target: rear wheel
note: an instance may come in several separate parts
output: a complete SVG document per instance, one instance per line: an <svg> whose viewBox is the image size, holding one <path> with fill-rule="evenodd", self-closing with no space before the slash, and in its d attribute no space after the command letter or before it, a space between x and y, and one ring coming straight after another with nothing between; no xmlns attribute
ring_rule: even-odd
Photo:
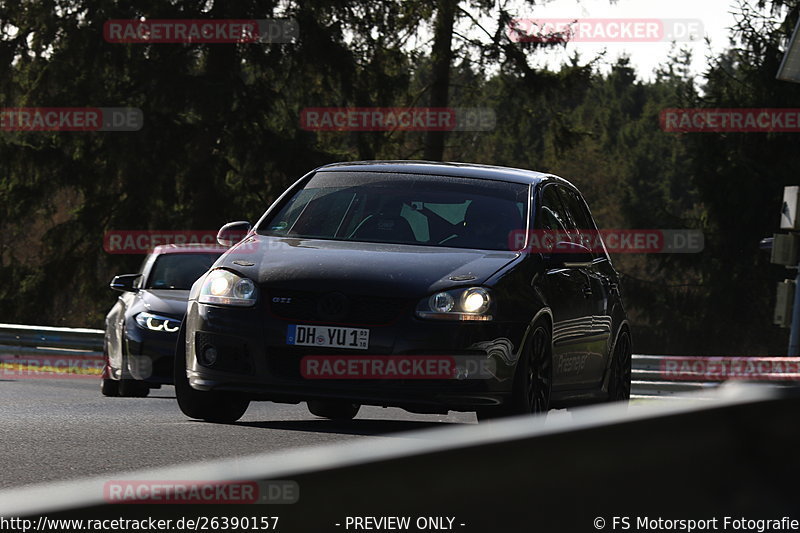
<svg viewBox="0 0 800 533"><path fill-rule="evenodd" d="M220 423L230 423L239 420L244 414L249 406L250 400L236 393L217 391L200 391L192 388L186 375L185 340L185 333L182 326L177 344L174 362L174 386L179 407L184 414L190 418Z"/></svg>
<svg viewBox="0 0 800 533"><path fill-rule="evenodd" d="M308 410L316 416L336 420L349 420L354 418L360 409L360 405L345 401L333 400L309 400L307 403Z"/></svg>
<svg viewBox="0 0 800 533"><path fill-rule="evenodd" d="M626 331L622 331L619 336L613 354L608 385L609 401L613 402L618 401L626 401L630 400L631 386L632 346L629 333Z"/></svg>
<svg viewBox="0 0 800 533"><path fill-rule="evenodd" d="M538 324L534 328L531 336L524 348L515 374L512 397L506 405L479 409L477 414L479 421L498 417L526 414L538 414L545 413L549 410L552 387L552 361L550 337L548 330L544 325Z"/></svg>

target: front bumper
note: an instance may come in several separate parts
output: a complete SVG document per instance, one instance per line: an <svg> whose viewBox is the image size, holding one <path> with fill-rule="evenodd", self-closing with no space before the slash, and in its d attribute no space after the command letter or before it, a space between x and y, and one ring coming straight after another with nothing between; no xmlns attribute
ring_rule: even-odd
<svg viewBox="0 0 800 533"><path fill-rule="evenodd" d="M178 332L173 333L145 330L133 324L128 327L126 334L127 373L129 373L131 378L155 385L160 384L172 384L175 350L178 337Z"/></svg>
<svg viewBox="0 0 800 533"><path fill-rule="evenodd" d="M380 325L340 324L313 324L365 328L370 330L369 350L353 350L286 345L288 325L308 322L277 317L259 304L251 308L230 308L190 302L186 318L187 350L187 372L191 386L199 390L237 391L255 399L292 403L316 399L342 399L366 405L402 407L417 412L445 412L449 410L468 410L503 403L511 393L516 360L527 324L502 322L456 322L417 319L409 312L400 312L395 321ZM303 356L332 356L351 358L394 356L466 356L474 360L486 360L491 375L455 379L305 379L301 367ZM197 356L212 345L217 355L214 365L201 364Z"/></svg>

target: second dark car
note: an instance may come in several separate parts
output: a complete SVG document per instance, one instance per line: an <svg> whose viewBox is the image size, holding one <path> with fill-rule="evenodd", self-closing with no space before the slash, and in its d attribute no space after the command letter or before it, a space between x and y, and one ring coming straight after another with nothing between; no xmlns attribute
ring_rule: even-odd
<svg viewBox="0 0 800 533"><path fill-rule="evenodd" d="M174 348L186 308L189 291L194 281L207 271L224 251L222 247L190 244L182 245L158 245L145 259L138 273L116 276L109 286L121 293L105 320L104 355L106 362L102 373L101 391L104 396L146 396L151 388L159 387L163 384L172 384Z"/></svg>
<svg viewBox="0 0 800 533"><path fill-rule="evenodd" d="M193 286L175 360L176 395L182 411L191 418L230 422L242 416L252 399L294 403L305 401L313 415L337 419L353 418L362 404L400 407L416 412L476 411L480 417L539 412L569 404L628 399L630 392L631 340L617 275L604 248L591 249L567 240L548 252L529 247L531 231L545 230L566 236L598 231L588 208L575 186L555 176L517 169L466 164L380 161L329 165L313 171L292 185L251 229L249 223L232 223L220 230L219 242L232 245L227 235L245 230L249 233Z"/></svg>

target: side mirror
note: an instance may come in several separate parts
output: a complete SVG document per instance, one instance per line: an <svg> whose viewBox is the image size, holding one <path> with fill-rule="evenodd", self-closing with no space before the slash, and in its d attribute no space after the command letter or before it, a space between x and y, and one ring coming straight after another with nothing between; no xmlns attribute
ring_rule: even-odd
<svg viewBox="0 0 800 533"><path fill-rule="evenodd" d="M240 241L245 237L252 227L250 223L246 221L237 221L235 222L227 223L220 229L217 235L217 241L220 245L228 247L232 246Z"/></svg>
<svg viewBox="0 0 800 533"><path fill-rule="evenodd" d="M585 267L592 264L594 257L589 249L583 245L567 241L557 242L550 254L545 256L545 260L547 268L558 268Z"/></svg>
<svg viewBox="0 0 800 533"><path fill-rule="evenodd" d="M110 284L110 288L122 292L137 292L140 290L134 286L135 281L142 275L140 274L128 274L124 275L118 275L113 278Z"/></svg>

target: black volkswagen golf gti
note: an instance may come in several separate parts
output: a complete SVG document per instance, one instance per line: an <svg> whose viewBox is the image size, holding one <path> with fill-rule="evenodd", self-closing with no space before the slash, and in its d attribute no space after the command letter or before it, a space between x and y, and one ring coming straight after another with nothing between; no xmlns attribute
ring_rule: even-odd
<svg viewBox="0 0 800 533"><path fill-rule="evenodd" d="M376 161L328 165L314 170L292 185L251 228L248 222L229 223L218 232L219 243L233 246L192 287L175 357L176 394L181 410L189 417L224 423L240 419L253 399L296 404L305 400L312 415L336 419L353 418L361 405L393 406L420 413L476 411L479 418L544 412L553 407L630 398L631 338L616 273L602 244L585 248L581 235L598 231L579 190L559 177L525 170L469 164L402 161ZM548 248L530 245L544 231L564 238Z"/></svg>

